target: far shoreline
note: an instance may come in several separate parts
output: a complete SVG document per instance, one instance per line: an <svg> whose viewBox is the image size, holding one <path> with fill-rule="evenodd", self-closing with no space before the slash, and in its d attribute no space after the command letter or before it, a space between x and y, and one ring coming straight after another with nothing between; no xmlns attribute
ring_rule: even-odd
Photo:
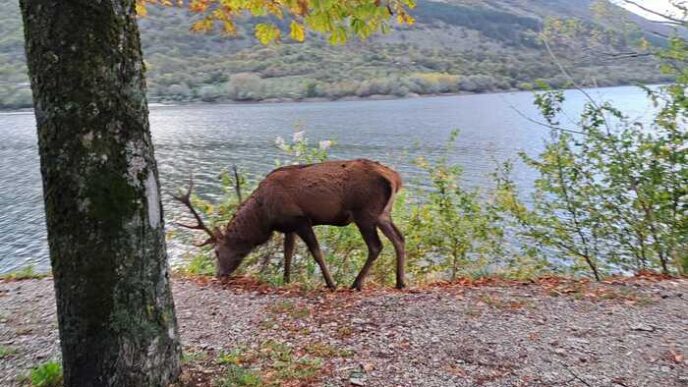
<svg viewBox="0 0 688 387"><path fill-rule="evenodd" d="M526 90L524 89L512 89L508 90L504 90L477 92L459 91L461 92L426 94L418 94L414 93L404 96L399 96L383 94L376 94L364 97L354 96L356 95L333 99L321 97L305 98L272 98L261 100L232 100L210 101L195 100L187 101L165 101L153 100L148 103L149 108L187 107L200 106L222 106L265 105L322 103L355 102L384 101L426 98L448 97L457 96L470 96L504 94L523 93L532 93L545 90L539 89ZM648 84L636 83L634 84L623 84L610 86L590 87L582 88L585 90L593 90L612 89L626 87L648 87L652 88L667 85L670 83ZM33 107L27 107L8 109L0 107L0 115L24 114L33 112ZM578 88L573 88L553 89L551 90L574 91Z"/></svg>

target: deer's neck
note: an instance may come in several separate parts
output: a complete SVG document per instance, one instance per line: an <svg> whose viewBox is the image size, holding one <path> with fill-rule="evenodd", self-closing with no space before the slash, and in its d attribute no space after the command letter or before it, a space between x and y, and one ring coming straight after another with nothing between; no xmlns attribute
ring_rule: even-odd
<svg viewBox="0 0 688 387"><path fill-rule="evenodd" d="M225 236L239 247L246 249L251 249L268 241L272 233L267 223L265 214L264 206L252 195L242 204L237 213L227 226Z"/></svg>

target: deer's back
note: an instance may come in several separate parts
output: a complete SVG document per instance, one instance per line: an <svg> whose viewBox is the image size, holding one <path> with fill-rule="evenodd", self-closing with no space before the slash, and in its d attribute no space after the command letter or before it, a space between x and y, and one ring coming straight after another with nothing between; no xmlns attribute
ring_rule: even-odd
<svg viewBox="0 0 688 387"><path fill-rule="evenodd" d="M401 186L401 179L396 172L378 163L368 160L360 159L344 161L331 161L315 164L282 167L271 172L261 184L256 193L262 196L262 201L269 206L270 213L279 218L297 217L302 216L309 218L313 224L346 224L352 221L354 216L364 212L381 213L388 202L392 193L397 191Z"/></svg>

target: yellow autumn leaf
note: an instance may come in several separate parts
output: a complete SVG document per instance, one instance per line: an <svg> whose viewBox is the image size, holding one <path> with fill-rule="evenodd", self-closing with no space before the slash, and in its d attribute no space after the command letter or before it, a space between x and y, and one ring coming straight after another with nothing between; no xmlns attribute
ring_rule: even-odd
<svg viewBox="0 0 688 387"><path fill-rule="evenodd" d="M235 35L236 33L236 27L232 20L226 20L224 21L223 22L223 29L226 34L231 35Z"/></svg>
<svg viewBox="0 0 688 387"><path fill-rule="evenodd" d="M197 21L192 25L191 30L194 32L207 32L213 29L214 22L215 21L209 18L205 18Z"/></svg>
<svg viewBox="0 0 688 387"><path fill-rule="evenodd" d="M142 1L137 1L135 5L135 11L138 17L143 17L147 16L148 12L145 3Z"/></svg>
<svg viewBox="0 0 688 387"><path fill-rule="evenodd" d="M297 19L290 22L290 37L295 41L301 42L305 40L307 29L327 36L331 44L344 44L350 35L363 39L377 32L389 33L389 25L385 24L388 19L396 17L400 24L414 24L414 20L407 11L415 7L416 0L391 0L384 2L373 0L209 0L136 0L136 12L141 16L146 14L145 3L167 6L178 6L186 8L192 12L201 14L203 19L194 23L190 30L197 32L213 32L216 24L222 27L221 31L228 35L236 35L235 19L245 13L260 17L268 16L279 19L289 16ZM268 44L279 40L281 35L279 28L270 23L263 23L255 26L255 36L263 44Z"/></svg>
<svg viewBox="0 0 688 387"><path fill-rule="evenodd" d="M305 40L305 33L303 25L295 21L292 21L290 27L290 36L293 40L297 41L302 42Z"/></svg>
<svg viewBox="0 0 688 387"><path fill-rule="evenodd" d="M275 41L280 38L280 33L279 29L275 26L270 24L262 23L258 23L255 28L255 35L257 39L262 43L260 44L266 45L271 43Z"/></svg>

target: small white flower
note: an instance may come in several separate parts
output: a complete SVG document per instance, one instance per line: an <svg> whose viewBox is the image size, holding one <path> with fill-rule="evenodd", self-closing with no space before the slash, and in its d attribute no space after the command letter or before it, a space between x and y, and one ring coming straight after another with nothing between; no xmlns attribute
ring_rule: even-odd
<svg viewBox="0 0 688 387"><path fill-rule="evenodd" d="M333 144L334 143L330 140L324 140L319 142L319 149L322 150L326 150L330 148Z"/></svg>
<svg viewBox="0 0 688 387"><path fill-rule="evenodd" d="M303 130L295 132L294 131L293 138L293 142L295 143L303 141L305 137L305 131Z"/></svg>
<svg viewBox="0 0 688 387"><path fill-rule="evenodd" d="M284 150L288 148L288 144L287 146L285 139L280 136L278 136L275 140L275 144L279 149Z"/></svg>

